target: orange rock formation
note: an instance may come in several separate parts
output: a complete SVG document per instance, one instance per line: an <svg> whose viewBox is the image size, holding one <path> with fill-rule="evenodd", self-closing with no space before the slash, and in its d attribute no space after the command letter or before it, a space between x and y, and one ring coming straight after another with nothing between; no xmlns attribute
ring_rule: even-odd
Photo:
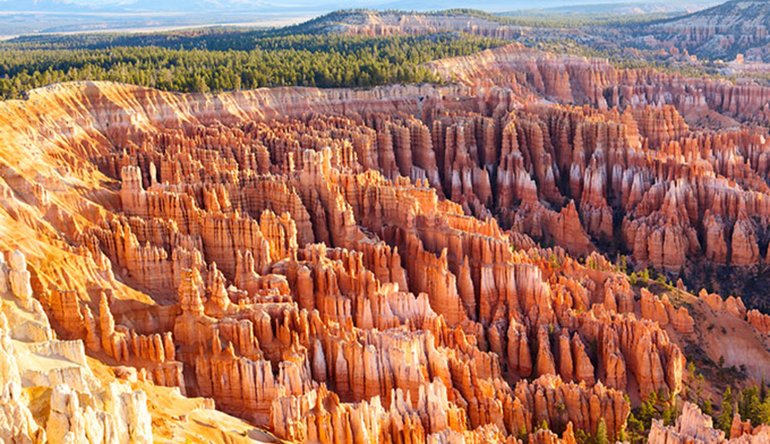
<svg viewBox="0 0 770 444"><path fill-rule="evenodd" d="M512 47L453 65L459 79L473 79L478 68L499 87L482 89L476 81L454 86L396 86L362 90L274 89L216 95L178 95L108 83L67 84L33 92L27 101L2 104L0 139L18 149L2 150L2 223L15 233L0 242L11 253L0 264L0 294L15 307L0 330L14 340L41 343L33 353L63 353L87 370L85 353L148 387L212 400L216 408L288 440L322 442L512 442L526 434L532 442L575 442L575 430L594 433L603 419L611 439L619 438L633 401L654 393L681 393L685 361L680 342L696 334L695 319L676 297L639 290L598 251L610 247L630 253L635 263L677 272L701 256L714 263L746 268L764 263L768 244L760 227L770 214L765 198L769 147L762 130L746 126L731 130L695 130L687 121L691 109L722 111L741 121L765 118L725 84L703 80L690 90L681 79L650 71L619 71L597 61L535 57ZM138 442L165 432L150 417L146 392L114 388L105 392L105 413L96 415L78 396L95 391L86 370L19 369L0 364L0 388L10 383L0 415L15 436L80 437L92 429L119 436L127 429ZM737 300L706 295L699 298L716 312L727 311L767 335L770 321ZM21 370L29 384L52 387L47 422L35 417L19 396ZM674 430L657 424L652 438L667 442L691 435L689 409ZM538 94L565 104L531 103ZM118 396L124 409L109 410Z"/></svg>

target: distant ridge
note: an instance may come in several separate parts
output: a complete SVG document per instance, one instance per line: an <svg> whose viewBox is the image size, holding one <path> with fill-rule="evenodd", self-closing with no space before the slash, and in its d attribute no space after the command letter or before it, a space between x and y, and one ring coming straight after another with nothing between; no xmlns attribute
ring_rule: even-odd
<svg viewBox="0 0 770 444"><path fill-rule="evenodd" d="M732 0L723 4L690 14L653 23L640 30L640 34L653 36L659 40L678 47L702 58L731 60L740 54L749 59L768 61L770 54L770 2L762 0Z"/></svg>

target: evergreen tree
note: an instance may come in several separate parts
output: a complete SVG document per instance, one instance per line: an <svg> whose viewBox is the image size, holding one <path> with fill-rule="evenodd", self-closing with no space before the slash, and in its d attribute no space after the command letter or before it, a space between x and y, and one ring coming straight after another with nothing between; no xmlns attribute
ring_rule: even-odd
<svg viewBox="0 0 770 444"><path fill-rule="evenodd" d="M733 399L731 387L727 387L723 393L722 402L720 406L720 413L717 419L716 425L718 429L725 431L725 433L729 434L734 414Z"/></svg>
<svg viewBox="0 0 770 444"><path fill-rule="evenodd" d="M609 440L607 428L604 418L601 418L598 424L595 439L595 444L609 444Z"/></svg>
<svg viewBox="0 0 770 444"><path fill-rule="evenodd" d="M657 396L655 392L654 392L649 395L647 399L642 402L639 409L639 420L642 424L645 429L649 429L652 419L656 417L658 413L655 406L657 400Z"/></svg>
<svg viewBox="0 0 770 444"><path fill-rule="evenodd" d="M761 402L757 410L757 422L754 424L770 424L770 398L766 398L765 400Z"/></svg>
<svg viewBox="0 0 770 444"><path fill-rule="evenodd" d="M743 420L748 419L755 425L761 422L759 419L760 404L761 404L758 388L754 387L748 387L742 390L738 404L738 410Z"/></svg>
<svg viewBox="0 0 770 444"><path fill-rule="evenodd" d="M183 92L201 92L288 85L330 87L368 86L398 82L405 83L438 82L438 77L420 64L436 59L469 54L505 43L500 40L451 33L414 36L371 37L332 35L279 35L265 31L235 31L214 33L205 31L198 35L190 35L169 33L161 35L47 37L34 42L0 42L0 98L19 98L24 91L57 82L77 80L109 80Z"/></svg>

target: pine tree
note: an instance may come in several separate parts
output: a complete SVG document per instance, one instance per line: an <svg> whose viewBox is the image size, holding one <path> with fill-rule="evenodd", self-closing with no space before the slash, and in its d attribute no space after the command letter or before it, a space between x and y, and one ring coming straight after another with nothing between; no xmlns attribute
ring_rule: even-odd
<svg viewBox="0 0 770 444"><path fill-rule="evenodd" d="M652 392L645 401L643 401L640 407L639 412L639 420L643 425L646 430L651 426L652 419L656 417L658 412L655 407L655 405L657 398L655 392Z"/></svg>
<svg viewBox="0 0 770 444"><path fill-rule="evenodd" d="M752 424L757 424L760 422L759 417L759 411L761 403L758 390L756 387L749 387L742 390L739 402L739 413L743 419L751 420Z"/></svg>
<svg viewBox="0 0 770 444"><path fill-rule="evenodd" d="M761 402L758 408L757 415L757 424L770 424L770 398L766 398L765 400Z"/></svg>
<svg viewBox="0 0 770 444"><path fill-rule="evenodd" d="M730 387L727 387L724 392L720 409L720 413L717 419L717 427L729 434L734 414L732 391Z"/></svg>
<svg viewBox="0 0 770 444"><path fill-rule="evenodd" d="M609 444L609 440L607 428L604 418L601 418L598 424L595 439L595 444Z"/></svg>

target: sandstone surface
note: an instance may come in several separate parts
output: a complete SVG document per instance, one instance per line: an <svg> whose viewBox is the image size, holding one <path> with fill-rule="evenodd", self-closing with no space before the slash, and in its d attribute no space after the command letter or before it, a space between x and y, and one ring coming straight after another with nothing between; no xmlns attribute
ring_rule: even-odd
<svg viewBox="0 0 770 444"><path fill-rule="evenodd" d="M767 121L766 110L737 93L737 85L710 79L686 79L652 70L621 70L601 61L536 53L514 45L470 58L432 63L438 74L454 73L460 84L380 87L368 90L266 89L213 95L175 94L111 83L91 82L57 85L32 92L28 100L0 104L0 162L0 223L9 230L0 239L1 349L0 354L1 419L9 439L104 442L201 439L211 421L228 427L210 440L271 439L258 426L285 440L323 442L512 442L575 443L575 433L595 434L603 419L610 439L620 439L632 405L654 393L674 397L685 392L685 346L704 337L700 315L740 329L752 345L752 356L714 340L705 351L714 361L723 353L731 365L747 363L752 378L770 359L759 347L770 329L766 315L747 309L741 299L634 281L601 252L626 252L633 266L677 274L702 261L745 270L766 263L770 151L764 128L744 124L731 129L702 128L689 122L692 112L719 112L741 122ZM711 426L689 406L674 428L655 423L651 442L685 442Z"/></svg>

